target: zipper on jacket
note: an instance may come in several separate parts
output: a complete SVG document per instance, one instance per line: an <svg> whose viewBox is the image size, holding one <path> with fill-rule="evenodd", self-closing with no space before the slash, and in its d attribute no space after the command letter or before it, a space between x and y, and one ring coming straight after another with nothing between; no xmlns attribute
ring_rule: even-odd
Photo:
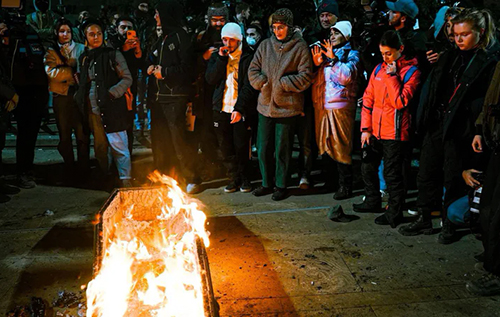
<svg viewBox="0 0 500 317"><path fill-rule="evenodd" d="M159 80L160 79L156 78L157 90L156 97L156 101L160 100L159 99L160 93L160 89ZM160 60L159 59L160 63L162 58L163 53L164 45L166 38L167 40L168 35L167 35L162 42L161 47L161 48L159 56ZM172 90L165 82L165 86L170 90L170 95L172 95Z"/></svg>

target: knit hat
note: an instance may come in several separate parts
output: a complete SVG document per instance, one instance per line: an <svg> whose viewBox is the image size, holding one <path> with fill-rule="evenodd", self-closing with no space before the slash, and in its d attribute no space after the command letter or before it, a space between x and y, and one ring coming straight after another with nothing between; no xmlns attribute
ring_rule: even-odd
<svg viewBox="0 0 500 317"><path fill-rule="evenodd" d="M286 8L281 8L274 12L271 19L271 25L276 23L283 24L288 25L286 26L292 27L293 25L293 15L292 11Z"/></svg>
<svg viewBox="0 0 500 317"><path fill-rule="evenodd" d="M207 13L208 18L210 18L214 16L223 16L227 19L229 19L229 11L227 7L222 3L214 3L209 6Z"/></svg>
<svg viewBox="0 0 500 317"><path fill-rule="evenodd" d="M221 31L221 38L227 37L228 38L236 39L242 42L243 36L241 32L241 28L238 24L231 22L226 24L225 24Z"/></svg>
<svg viewBox="0 0 500 317"><path fill-rule="evenodd" d="M348 21L338 21L340 22L336 22L336 24L331 27L331 29L335 29L339 31L346 39L347 40L349 40L351 36L352 32L352 26L350 22Z"/></svg>
<svg viewBox="0 0 500 317"><path fill-rule="evenodd" d="M333 14L338 17L339 17L339 11L338 4L336 0L324 0L320 2L317 8L317 15L319 16L320 14L324 12L328 12Z"/></svg>
<svg viewBox="0 0 500 317"><path fill-rule="evenodd" d="M415 19L419 12L418 6L417 6L413 0L397 0L396 2L386 1L386 5L389 10L396 12L400 12L408 16L413 19Z"/></svg>

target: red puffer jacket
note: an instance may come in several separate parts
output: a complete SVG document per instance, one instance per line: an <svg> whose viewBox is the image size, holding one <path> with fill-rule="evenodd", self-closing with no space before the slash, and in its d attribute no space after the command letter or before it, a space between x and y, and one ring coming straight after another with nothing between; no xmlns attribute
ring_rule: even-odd
<svg viewBox="0 0 500 317"><path fill-rule="evenodd" d="M377 139L388 140L409 141L410 115L410 111L408 106L414 95L418 87L420 80L420 72L416 67L418 63L416 58L408 60L403 56L397 60L397 72L394 76L386 73L387 64L383 63L376 67L371 76L367 87L363 96L363 105L361 117L361 132L371 132Z"/></svg>

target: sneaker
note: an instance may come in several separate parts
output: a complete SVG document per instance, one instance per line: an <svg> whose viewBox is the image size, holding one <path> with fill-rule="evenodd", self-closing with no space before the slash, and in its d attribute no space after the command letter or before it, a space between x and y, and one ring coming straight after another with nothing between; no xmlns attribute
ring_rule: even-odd
<svg viewBox="0 0 500 317"><path fill-rule="evenodd" d="M227 193L231 193L235 192L238 188L238 186L235 181L232 181L224 188L224 192Z"/></svg>
<svg viewBox="0 0 500 317"><path fill-rule="evenodd" d="M367 203L367 201L363 201L362 203L352 205L353 209L353 211L361 213L379 213L383 212L381 208L381 203Z"/></svg>
<svg viewBox="0 0 500 317"><path fill-rule="evenodd" d="M474 281L469 281L466 285L466 287L471 293L482 296L491 296L500 294L500 277L492 274L486 274L481 278Z"/></svg>
<svg viewBox="0 0 500 317"><path fill-rule="evenodd" d="M352 197L352 191L350 188L343 186L341 186L338 191L334 194L333 199L338 200L342 200L347 199Z"/></svg>
<svg viewBox="0 0 500 317"><path fill-rule="evenodd" d="M301 178L299 184L299 188L303 190L305 190L309 189L310 185L308 178L304 176L304 177Z"/></svg>
<svg viewBox="0 0 500 317"><path fill-rule="evenodd" d="M200 192L201 190L201 186L199 184L195 184L191 183L186 186L186 190L187 194L196 194Z"/></svg>
<svg viewBox="0 0 500 317"><path fill-rule="evenodd" d="M263 196L266 195L273 193L273 189L268 187L260 186L252 192L253 195L257 197Z"/></svg>
<svg viewBox="0 0 500 317"><path fill-rule="evenodd" d="M23 175L19 175L17 179L17 186L24 189L31 189L37 186L36 185L36 184L32 177L27 175L28 174L21 174Z"/></svg>
<svg viewBox="0 0 500 317"><path fill-rule="evenodd" d="M252 185L250 181L246 180L244 180L241 185L240 188L240 192L247 193L252 191Z"/></svg>
<svg viewBox="0 0 500 317"><path fill-rule="evenodd" d="M453 224L449 219L445 219L442 226L442 229L438 237L438 243L443 244L450 244L458 240L455 234L455 228Z"/></svg>
<svg viewBox="0 0 500 317"><path fill-rule="evenodd" d="M276 201L280 201L288 197L288 192L286 188L282 188L276 187L274 193L273 191L272 200Z"/></svg>

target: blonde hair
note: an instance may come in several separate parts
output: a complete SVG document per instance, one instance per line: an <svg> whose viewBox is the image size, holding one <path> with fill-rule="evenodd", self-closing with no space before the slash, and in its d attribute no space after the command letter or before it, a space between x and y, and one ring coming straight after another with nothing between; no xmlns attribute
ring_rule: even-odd
<svg viewBox="0 0 500 317"><path fill-rule="evenodd" d="M480 39L478 43L478 48L485 50L489 48L496 42L495 31L495 27L492 15L488 10L479 10L465 9L459 14L450 21L454 24L463 23L469 23L473 30L480 33Z"/></svg>

